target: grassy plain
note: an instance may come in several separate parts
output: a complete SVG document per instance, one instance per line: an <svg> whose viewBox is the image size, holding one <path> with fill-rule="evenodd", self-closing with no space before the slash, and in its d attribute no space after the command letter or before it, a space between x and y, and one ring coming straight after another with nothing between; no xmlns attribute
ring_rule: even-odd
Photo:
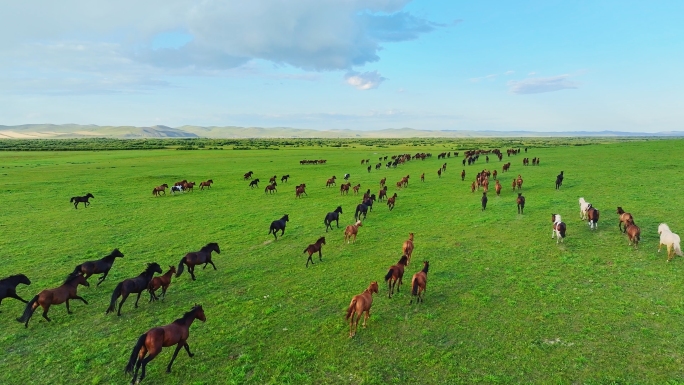
<svg viewBox="0 0 684 385"><path fill-rule="evenodd" d="M173 350L166 350L148 366L147 384L253 384L618 383L684 383L684 296L684 259L666 263L663 253L657 255L657 224L666 221L675 232L684 233L681 139L566 146L552 140L529 149L528 157L541 157L541 167L522 167L523 154L511 158L511 172L502 175L503 194L496 198L492 191L486 213L480 211L480 194L468 190L476 170L502 168L497 160L466 167L466 182L460 182L461 157L447 159L448 169L439 180L437 152L471 147L464 141L432 142L416 147L409 140L394 146L305 147L242 151L199 151L1 152L0 277L23 272L34 282L18 292L27 300L44 288L57 286L81 261L99 258L118 247L124 254L101 286L79 289L90 304L73 303L70 317L63 306L51 308L52 324L35 314L28 330L15 321L25 305L7 298L0 307L0 384L121 384L131 380L122 371L137 337L151 327L170 323L198 302L204 306L208 322L193 324L189 343L196 357L180 352L171 375L164 372ZM209 242L218 242L223 252L214 258L218 271L199 269L195 283L187 273L173 282L165 301L149 305L144 295L137 310L129 298L120 317L104 314L116 282L141 273L146 262L156 261L165 268ZM356 245L342 244L343 229L324 233L323 216L340 204L344 210L340 226L351 223L358 196L340 196L338 188L325 189L325 179L351 172L350 181L377 192L379 179L386 176L391 186L405 174L411 174L410 187L399 190L394 212L379 203L360 230ZM370 325L350 340L344 314L352 296L363 291L373 279L381 282L381 294L375 297ZM416 233L414 263L408 267L401 293L390 300L382 277L401 255L401 245L410 231ZM375 164L379 156L432 151L434 158L367 174L359 159L368 158ZM211 178L216 182L212 190L155 198L150 193L154 186L186 179L199 182ZM408 307L410 276L420 269L420 260L432 262L424 304ZM643 232L639 250L628 247L626 238L617 231L617 205L632 213ZM579 220L577 199L582 195L602 212L597 232ZM562 246L551 240L550 213L560 213L568 226L568 237ZM525 216L517 215L510 180L520 172L527 201ZM305 246L326 235L322 262L305 269ZM269 223L287 213L291 219L284 237L276 242L267 234ZM290 183L280 184L276 195L264 196L263 185L270 175L291 174ZM68 198L90 192L96 197L89 208L74 210ZM262 180L261 188L250 190L241 175L250 169ZM306 182L309 197L294 199L294 185ZM554 178L563 169L566 177L562 190L554 191ZM304 159L328 159L327 165L298 165Z"/></svg>

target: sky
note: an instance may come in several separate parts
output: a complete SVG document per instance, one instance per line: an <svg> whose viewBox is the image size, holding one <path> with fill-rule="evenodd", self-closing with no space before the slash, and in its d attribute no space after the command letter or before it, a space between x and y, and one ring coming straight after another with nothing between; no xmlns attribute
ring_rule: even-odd
<svg viewBox="0 0 684 385"><path fill-rule="evenodd" d="M220 1L214 0L76 1L28 0L0 3L0 125L48 123L146 126L155 125L243 126L373 130L405 127L428 130L564 131L604 131L647 132L684 131L684 23L684 1L589 1L521 0L517 1L391 0L274 0Z"/></svg>

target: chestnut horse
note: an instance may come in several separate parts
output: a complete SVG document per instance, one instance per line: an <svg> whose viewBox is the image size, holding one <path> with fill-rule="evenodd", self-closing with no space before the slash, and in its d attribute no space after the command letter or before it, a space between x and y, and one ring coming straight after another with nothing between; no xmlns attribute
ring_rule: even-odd
<svg viewBox="0 0 684 385"><path fill-rule="evenodd" d="M99 278L96 286L99 286L106 278L113 265L116 258L122 258L125 256L118 249L114 249L109 255L101 259L94 261L88 261L76 266L73 273L80 273L84 275L86 280L93 274L102 274Z"/></svg>
<svg viewBox="0 0 684 385"><path fill-rule="evenodd" d="M496 180L497 178L497 170L494 170L492 174L493 179Z"/></svg>
<svg viewBox="0 0 684 385"><path fill-rule="evenodd" d="M344 240L349 244L353 236L353 241L351 242L355 243L359 227L362 227L362 223L360 220L356 220L358 221L353 225L348 225L345 229L344 236Z"/></svg>
<svg viewBox="0 0 684 385"><path fill-rule="evenodd" d="M114 290L111 298L110 305L106 311L106 314L114 311L116 307L116 303L119 297L123 297L118 307L117 316L121 316L121 309L128 296L134 293L138 294L134 307L138 308L138 302L143 291L147 289L155 273L162 274L162 269L157 263L153 262L148 264L146 269L139 275L133 278L127 279L119 283Z"/></svg>
<svg viewBox="0 0 684 385"><path fill-rule="evenodd" d="M557 243L562 242L566 235L566 224L562 221L561 216L556 214L552 214L553 229L552 232L552 240L556 234Z"/></svg>
<svg viewBox="0 0 684 385"><path fill-rule="evenodd" d="M408 263L408 257L404 254L397 263L396 265L390 266L389 270L385 277L385 282L389 283L388 284L388 292L389 290L388 298L392 298L394 291L395 285L398 293L400 288L403 283L402 281L404 270Z"/></svg>
<svg viewBox="0 0 684 385"><path fill-rule="evenodd" d="M516 200L517 204L518 214L524 214L525 198L526 197L522 196L522 193L518 193L518 196Z"/></svg>
<svg viewBox="0 0 684 385"><path fill-rule="evenodd" d="M414 249L414 233L409 233L409 239L404 242L402 246L402 250L404 255L408 256L407 265L408 265L412 256L412 253Z"/></svg>
<svg viewBox="0 0 684 385"><path fill-rule="evenodd" d="M265 193L269 193L271 194L275 192L277 192L277 187L276 189L277 184L278 183L274 182L271 184L266 186L265 190Z"/></svg>
<svg viewBox="0 0 684 385"><path fill-rule="evenodd" d="M639 248L638 247L638 244L640 240L640 228L632 221L631 221L625 226L625 231L628 237L629 241L629 245L634 245L635 249Z"/></svg>
<svg viewBox="0 0 684 385"><path fill-rule="evenodd" d="M383 186L385 186L386 180L386 176L384 179L383 177L380 181L381 188Z"/></svg>
<svg viewBox="0 0 684 385"><path fill-rule="evenodd" d="M359 321L365 311L365 317L362 326L364 329L366 326L366 322L370 316L369 312L373 302L372 293L378 293L378 285L377 281L373 281L365 291L361 294L353 297L347 310L346 319L350 321L350 330L349 339L355 336ZM357 314L356 322L354 320L354 315Z"/></svg>
<svg viewBox="0 0 684 385"><path fill-rule="evenodd" d="M162 351L163 347L167 347L177 345L172 357L167 367L167 373L170 373L172 365L178 354L180 349L184 347L189 357L195 356L190 351L187 341L189 334L189 329L194 320L198 319L204 322L207 320L201 305L195 305L191 310L183 315L183 317L166 326L152 328L138 338L125 369L126 374L133 374L133 378L130 384L139 384L145 377L147 364L157 356ZM139 371L142 365L142 369L140 378L136 380Z"/></svg>
<svg viewBox="0 0 684 385"><path fill-rule="evenodd" d="M410 302L410 306L412 304L414 295L417 299L417 303L424 302L423 294L426 289L427 278L427 274L429 269L429 261L423 261L424 265L423 269L419 272L413 275L411 284L412 288L412 297Z"/></svg>
<svg viewBox="0 0 684 385"><path fill-rule="evenodd" d="M300 198L302 194L308 195L305 190L306 186L305 184L302 184L296 187L296 198Z"/></svg>
<svg viewBox="0 0 684 385"><path fill-rule="evenodd" d="M72 314L69 304L69 300L74 299L82 300L85 304L89 303L84 299L76 294L78 285L89 286L89 284L81 273L71 273L62 285L53 289L47 289L42 291L28 302L21 317L17 318L17 322L24 323L26 328L36 308L40 305L43 309L42 317L51 323L51 319L47 315L51 305L57 305L65 303L68 314Z"/></svg>
<svg viewBox="0 0 684 385"><path fill-rule="evenodd" d="M498 197L500 194L502 187L499 181L500 180L496 180L495 187L495 191Z"/></svg>
<svg viewBox="0 0 684 385"><path fill-rule="evenodd" d="M154 188L152 192L153 196L159 196L159 192L163 192L165 196L165 189L169 187L167 183L163 184Z"/></svg>
<svg viewBox="0 0 684 385"><path fill-rule="evenodd" d="M340 187L340 193L341 195L345 193L348 194L349 189L351 186L351 182L347 182L349 183L343 183Z"/></svg>
<svg viewBox="0 0 684 385"><path fill-rule="evenodd" d="M216 271L217 269L211 258L211 253L215 252L220 255L220 248L218 243L213 242L206 245L196 252L187 253L180 261L177 270L176 277L180 277L184 270L184 265L186 265L193 281L195 280L194 270L196 265L204 264L203 269L205 269L209 263Z"/></svg>
<svg viewBox="0 0 684 385"><path fill-rule="evenodd" d="M625 212L622 208L623 207L617 207L617 213L619 216L619 228L623 233L626 231L626 227L630 222L634 224L634 221L633 216L629 213ZM623 228L623 224L624 226L624 231Z"/></svg>
<svg viewBox="0 0 684 385"><path fill-rule="evenodd" d="M202 191L204 187L207 187L209 189L211 188L211 184L213 184L213 180L211 179L209 179L209 180L201 182L200 184L200 188Z"/></svg>
<svg viewBox="0 0 684 385"><path fill-rule="evenodd" d="M189 190L194 192L194 190L193 189L196 183L194 182L188 182L183 185L184 190Z"/></svg>
<svg viewBox="0 0 684 385"><path fill-rule="evenodd" d="M269 179L269 183L273 183L277 181L277 176L275 175Z"/></svg>
<svg viewBox="0 0 684 385"><path fill-rule="evenodd" d="M326 183L326 187L330 187L331 186L336 185L336 177L334 176L331 177L333 178L328 179Z"/></svg>
<svg viewBox="0 0 684 385"><path fill-rule="evenodd" d="M521 176L522 175L518 175L518 177L516 181L517 189L520 190L522 189L523 181L523 180Z"/></svg>
<svg viewBox="0 0 684 385"><path fill-rule="evenodd" d="M357 195L361 186L362 185L358 184L352 188L355 195Z"/></svg>
<svg viewBox="0 0 684 385"><path fill-rule="evenodd" d="M150 302L154 300L158 300L160 298L156 296L155 291L160 288L162 289L162 295L161 293L162 301L165 297L165 294L171 282L171 279L176 272L177 271L175 267L171 265L168 271L163 275L158 277L154 277L148 284L148 291L150 295Z"/></svg>
<svg viewBox="0 0 684 385"><path fill-rule="evenodd" d="M465 170L462 170L461 176L462 180L463 181L464 181L466 174Z"/></svg>
<svg viewBox="0 0 684 385"><path fill-rule="evenodd" d="M516 179L513 179L512 184L512 190L514 191L516 190L517 182L516 184Z"/></svg>
<svg viewBox="0 0 684 385"><path fill-rule="evenodd" d="M423 172L420 177L422 183L423 181L424 183L425 175Z"/></svg>
<svg viewBox="0 0 684 385"><path fill-rule="evenodd" d="M396 197L397 199L397 195L395 192L394 195L387 200L387 204L390 211L392 211L395 205Z"/></svg>
<svg viewBox="0 0 684 385"><path fill-rule="evenodd" d="M384 186L379 192L379 196L378 201L383 201L383 199L387 197L387 186Z"/></svg>
<svg viewBox="0 0 684 385"><path fill-rule="evenodd" d="M302 252L307 253L307 251L309 255L306 264L307 269L308 268L309 260L313 266L314 263L312 257L312 255L318 252L319 256L319 261L322 261L322 245L325 245L325 237L321 237L313 244L308 245L306 249Z"/></svg>

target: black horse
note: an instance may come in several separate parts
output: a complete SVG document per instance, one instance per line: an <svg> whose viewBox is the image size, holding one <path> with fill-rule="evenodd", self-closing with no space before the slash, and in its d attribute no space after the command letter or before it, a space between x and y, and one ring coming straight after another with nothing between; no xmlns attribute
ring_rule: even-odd
<svg viewBox="0 0 684 385"><path fill-rule="evenodd" d="M374 200L375 202L375 194L372 194L370 198L365 199L361 204L357 205L355 213L355 220L358 220L357 221L361 219L361 214L363 214L363 219L366 219L367 214L368 210L372 211L372 205Z"/></svg>
<svg viewBox="0 0 684 385"><path fill-rule="evenodd" d="M376 197L375 194L371 194L370 197L367 198L363 200L362 204L367 205L371 212L373 211L372 206L373 208L373 202L376 201Z"/></svg>
<svg viewBox="0 0 684 385"><path fill-rule="evenodd" d="M76 209L79 203L84 203L85 208L86 207L90 204L88 200L92 197L94 200L94 196L90 193L88 193L84 196L80 196L72 197L69 202L74 203L75 210Z"/></svg>
<svg viewBox="0 0 684 385"><path fill-rule="evenodd" d="M204 264L203 269L205 269L209 263L216 271L217 269L211 258L212 251L220 254L221 252L218 243L212 242L201 248L200 251L187 253L180 261L178 267L176 274L177 278L183 273L185 264L188 266L188 272L190 273L192 280L195 280L194 270L196 265Z"/></svg>
<svg viewBox="0 0 684 385"><path fill-rule="evenodd" d="M31 285L31 282L28 277L22 274L17 274L0 280L0 304L4 298L13 298L21 301L28 304L28 301L23 299L16 294L16 287L19 284Z"/></svg>
<svg viewBox="0 0 684 385"><path fill-rule="evenodd" d="M332 212L328 212L324 220L324 224L326 225L326 231L327 233L329 227L332 231L332 224L331 226L332 221L335 221L337 225L337 228L339 228L339 214L343 214L341 206L339 206Z"/></svg>
<svg viewBox="0 0 684 385"><path fill-rule="evenodd" d="M96 286L99 286L106 278L116 258L123 258L124 256L118 249L114 249L109 255L101 259L94 261L88 261L75 267L74 273L80 273L84 275L86 279L95 274L102 274L99 278Z"/></svg>
<svg viewBox="0 0 684 385"><path fill-rule="evenodd" d="M555 187L558 191L562 185L563 179L564 178L563 173L565 172L561 171L559 175L557 175Z"/></svg>
<svg viewBox="0 0 684 385"><path fill-rule="evenodd" d="M524 214L525 198L526 197L522 196L522 193L518 193L518 196L516 202L517 202L518 214Z"/></svg>
<svg viewBox="0 0 684 385"><path fill-rule="evenodd" d="M258 184L260 180L258 178L253 180L249 183L250 188L258 187Z"/></svg>
<svg viewBox="0 0 684 385"><path fill-rule="evenodd" d="M287 182L290 176L289 175L288 173L287 175L283 175L281 178L281 183L286 182Z"/></svg>
<svg viewBox="0 0 684 385"><path fill-rule="evenodd" d="M146 269L139 276L129 279L124 280L117 285L112 295L109 308L107 309L106 314L115 311L117 299L121 296L122 298L118 308L117 315L121 316L121 309L125 301L130 294L134 293L138 294L134 307L138 308L138 302L143 291L147 290L149 283L152 279L155 273L161 274L162 270L159 264L154 262L148 264Z"/></svg>
<svg viewBox="0 0 684 385"><path fill-rule="evenodd" d="M488 204L488 199L486 193L487 192L483 192L483 195L481 199L482 211L486 210L487 202Z"/></svg>
<svg viewBox="0 0 684 385"><path fill-rule="evenodd" d="M273 233L274 236L277 241L277 231L281 229L281 238L284 234L286 224L289 220L289 216L286 214L279 220L273 221L270 226L269 234Z"/></svg>

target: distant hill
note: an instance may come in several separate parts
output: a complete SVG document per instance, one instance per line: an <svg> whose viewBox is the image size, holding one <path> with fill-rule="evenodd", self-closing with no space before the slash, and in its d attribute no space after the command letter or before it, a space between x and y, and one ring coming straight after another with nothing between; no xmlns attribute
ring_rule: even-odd
<svg viewBox="0 0 684 385"><path fill-rule="evenodd" d="M196 137L229 139L248 138L406 138L415 137L438 138L515 137L663 137L684 137L684 132L633 133L629 132L607 131L593 132L587 131L545 132L523 131L473 131L451 130L418 130L410 128L388 129L366 131L356 130L319 130L282 127L264 128L259 127L213 126L206 127L196 126L184 126L176 128L159 125L149 127L84 125L70 124L57 125L49 124L26 124L28 125L8 126L0 125L0 139L49 139L72 138L92 138L97 137L127 139L150 138L198 138Z"/></svg>

